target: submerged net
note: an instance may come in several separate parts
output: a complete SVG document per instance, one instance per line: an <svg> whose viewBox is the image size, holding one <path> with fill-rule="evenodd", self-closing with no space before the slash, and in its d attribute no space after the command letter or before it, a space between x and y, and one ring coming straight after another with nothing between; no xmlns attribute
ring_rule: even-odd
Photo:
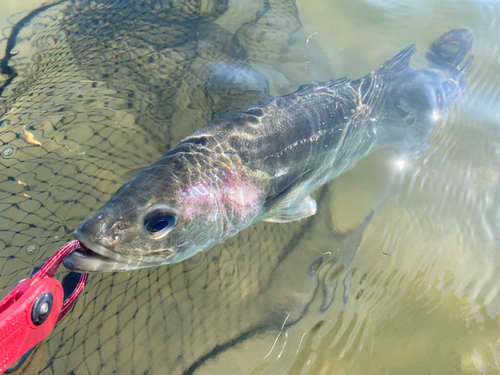
<svg viewBox="0 0 500 375"><path fill-rule="evenodd" d="M295 85L283 73L300 24L294 1L256 1L249 4L236 1L59 1L35 10L12 28L2 66L0 133L0 286L4 294L19 280L28 276L65 242L71 239L71 232L102 205L123 182L123 176L156 160L187 134L221 113L259 103L271 94L273 82L281 82L284 93ZM315 293L321 292L316 273L322 267L338 271L330 281L334 283L358 244L360 232L348 237L323 234L327 248L343 246L353 250L322 264L323 249L308 248L306 241L318 231L316 221L329 222L327 209L323 215L298 224L257 224L218 247L181 264L127 273L93 275L73 311L59 324L44 345L47 355L41 360L43 373L108 374L192 373L224 351L265 332L279 330L286 316L289 325L301 317ZM326 298L332 302L334 287Z"/></svg>

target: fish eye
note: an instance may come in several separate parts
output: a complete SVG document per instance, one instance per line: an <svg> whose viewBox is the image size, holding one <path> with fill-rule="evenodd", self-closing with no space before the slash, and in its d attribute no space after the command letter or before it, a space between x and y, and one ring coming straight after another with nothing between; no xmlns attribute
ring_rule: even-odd
<svg viewBox="0 0 500 375"><path fill-rule="evenodd" d="M145 225L145 228L149 235L155 238L163 237L168 231L168 229L172 228L176 224L177 220L176 216L170 212L166 212L162 210L156 210L152 212L146 217L144 225Z"/></svg>
<svg viewBox="0 0 500 375"><path fill-rule="evenodd" d="M146 222L146 227L149 233L156 233L161 231L175 224L175 217L170 215L166 215L155 219L153 219L147 223Z"/></svg>

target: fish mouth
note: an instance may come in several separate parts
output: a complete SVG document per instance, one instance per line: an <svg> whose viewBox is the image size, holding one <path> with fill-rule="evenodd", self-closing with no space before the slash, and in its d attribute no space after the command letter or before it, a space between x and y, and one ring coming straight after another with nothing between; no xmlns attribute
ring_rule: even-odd
<svg viewBox="0 0 500 375"><path fill-rule="evenodd" d="M85 253L78 251L73 252L63 261L63 265L69 270L82 273L99 272L129 271L152 266L141 260L127 257L113 251L101 245L94 243L83 231L76 229L73 233L76 239L80 241L85 247Z"/></svg>

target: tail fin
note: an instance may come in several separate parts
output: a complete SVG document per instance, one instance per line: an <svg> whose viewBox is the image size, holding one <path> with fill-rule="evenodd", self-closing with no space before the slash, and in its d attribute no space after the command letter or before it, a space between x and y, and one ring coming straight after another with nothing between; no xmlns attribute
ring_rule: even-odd
<svg viewBox="0 0 500 375"><path fill-rule="evenodd" d="M468 30L462 29L456 29L445 33L434 41L427 52L426 57L432 67L443 72L447 78L446 87L448 95L452 103L464 90L466 86L466 81L462 78L468 69L472 62L474 57L471 55L460 69L458 66L473 45L473 36Z"/></svg>

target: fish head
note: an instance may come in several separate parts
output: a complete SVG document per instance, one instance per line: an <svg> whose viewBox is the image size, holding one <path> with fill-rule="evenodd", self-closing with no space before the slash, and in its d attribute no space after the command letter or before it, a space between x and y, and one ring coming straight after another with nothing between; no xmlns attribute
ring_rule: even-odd
<svg viewBox="0 0 500 375"><path fill-rule="evenodd" d="M119 189L101 209L74 231L74 235L89 251L72 253L64 262L65 267L78 272L96 272L125 271L180 262L214 246L250 224L258 214L263 202L261 191L251 178L234 169L214 163L209 165L197 162L196 166L184 164L182 158L167 158L165 162L165 157L143 171Z"/></svg>

